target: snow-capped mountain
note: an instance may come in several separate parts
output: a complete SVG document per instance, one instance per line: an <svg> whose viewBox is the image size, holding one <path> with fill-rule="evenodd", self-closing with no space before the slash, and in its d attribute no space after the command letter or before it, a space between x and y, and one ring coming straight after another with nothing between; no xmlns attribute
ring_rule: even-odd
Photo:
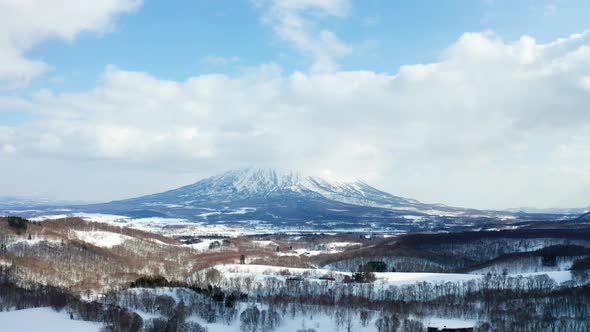
<svg viewBox="0 0 590 332"><path fill-rule="evenodd" d="M463 213L467 209L459 209L437 204L425 204L416 200L392 195L377 189L359 180L346 181L323 177L305 176L292 171L278 172L274 169L260 168L247 168L238 170L233 170L166 193L146 196L154 198L171 198L181 205L179 198L187 199L184 203L190 204L201 199L208 199L215 198L225 200L268 197L280 195L295 195L315 199L324 199L353 205L405 210L430 214L436 214L453 215Z"/></svg>
<svg viewBox="0 0 590 332"><path fill-rule="evenodd" d="M202 180L193 184L163 193L141 197L140 200L148 199L155 205L161 198L162 202L191 205L204 199L208 201L212 199L228 200L271 197L282 194L291 195L296 194L303 197L327 199L343 203L363 206L416 209L424 205L416 200L399 197L378 190L361 181L344 181L320 177L306 176L291 171L279 172L273 169L261 168L245 168L247 169L234 170Z"/></svg>
<svg viewBox="0 0 590 332"><path fill-rule="evenodd" d="M349 229L368 228L410 231L429 230L471 229L481 227L493 228L498 224L536 219L536 216L498 211L486 211L445 206L440 204L427 204L413 199L396 196L377 189L361 181L345 181L304 175L294 172L279 172L273 169L247 168L227 172L201 180L193 184L164 192L113 202L56 208L30 212L26 216L35 216L50 213L102 213L137 218L151 217L180 218L193 222L235 224L255 226L263 224L279 227L299 227L303 229Z"/></svg>
<svg viewBox="0 0 590 332"><path fill-rule="evenodd" d="M294 172L279 172L273 169L247 168L227 172L207 178L190 185L164 192L130 199L100 204L89 205L73 210L84 212L117 214L133 217L167 217L182 218L197 222L220 223L269 223L275 225L335 225L352 228L357 226L368 227L397 225L395 229L439 224L447 226L459 220L461 225L466 224L465 217L471 223L477 219L478 223L487 222L489 218L514 218L513 214L509 213L458 208L437 204L428 204L412 199L395 196L375 188L361 181L343 181L320 177L302 175Z"/></svg>

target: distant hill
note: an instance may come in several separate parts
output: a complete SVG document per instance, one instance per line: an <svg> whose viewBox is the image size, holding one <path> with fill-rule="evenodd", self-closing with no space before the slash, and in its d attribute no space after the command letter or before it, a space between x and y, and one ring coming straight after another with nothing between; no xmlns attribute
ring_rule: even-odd
<svg viewBox="0 0 590 332"><path fill-rule="evenodd" d="M0 209L5 209L26 207L51 206L78 205L89 204L89 202L83 201L51 200L53 199L39 197L17 196L0 196Z"/></svg>
<svg viewBox="0 0 590 332"><path fill-rule="evenodd" d="M525 213L548 214L576 215L583 214L590 211L590 207L580 208L542 208L522 207L514 208L506 209L506 211L517 213L521 212Z"/></svg>

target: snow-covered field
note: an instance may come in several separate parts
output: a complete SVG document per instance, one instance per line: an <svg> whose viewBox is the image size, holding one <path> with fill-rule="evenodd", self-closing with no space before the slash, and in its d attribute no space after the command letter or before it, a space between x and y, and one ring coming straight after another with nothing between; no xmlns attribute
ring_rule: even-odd
<svg viewBox="0 0 590 332"><path fill-rule="evenodd" d="M133 238L129 236L124 235L111 232L101 231L73 231L75 237L82 241L86 242L99 247L111 248L115 246L120 245L129 240L133 240Z"/></svg>
<svg viewBox="0 0 590 332"><path fill-rule="evenodd" d="M220 242L220 240L216 239L201 239L201 242L197 243L190 244L186 245L188 246L199 251L204 251L209 250L211 243L215 242L216 241Z"/></svg>
<svg viewBox="0 0 590 332"><path fill-rule="evenodd" d="M103 324L98 323L75 320L70 319L69 315L64 312L57 312L49 308L36 308L4 312L0 312L0 331L7 332L25 332L32 331L55 332L99 332Z"/></svg>
<svg viewBox="0 0 590 332"><path fill-rule="evenodd" d="M264 265L256 265L226 264L213 267L221 272L223 280L228 281L235 278L246 278L248 277L257 282L262 282L268 278L284 279L294 276L300 276L310 280L317 279L323 276L330 275L336 277L342 277L351 273L339 272L326 269L292 268ZM472 274L440 273L421 273L399 272L383 272L381 273L375 273L377 279L374 285L381 286L397 286L413 284L421 282L439 283L454 282L458 282L481 279L484 275ZM546 274L558 284L571 280L571 275L570 271L553 271L549 272L523 273L523 277Z"/></svg>
<svg viewBox="0 0 590 332"><path fill-rule="evenodd" d="M357 242L331 242L320 246L316 246L316 247L312 249L306 248L302 248L294 249L290 251L278 252L276 256L302 256L300 255L309 256L314 256L322 254L330 254L342 252L348 248L357 245L361 244Z"/></svg>
<svg viewBox="0 0 590 332"><path fill-rule="evenodd" d="M255 240L251 242L255 246L261 247L274 246L278 246L278 244L276 242L268 240Z"/></svg>
<svg viewBox="0 0 590 332"><path fill-rule="evenodd" d="M250 225L246 227L242 227L238 225L212 224L208 224L204 222L192 222L185 219L175 218L150 217L144 218L131 218L126 216L95 213L71 213L67 214L46 215L35 217L30 219L34 221L40 221L50 219L77 217L88 221L106 223L111 225L122 226L162 234L168 236L180 236L184 235L197 236L223 236L236 237L242 235L251 235L263 233L268 233L270 229L264 226L259 227ZM255 224L254 220L251 224Z"/></svg>
<svg viewBox="0 0 590 332"><path fill-rule="evenodd" d="M23 244L27 246L33 246L38 244L44 242L51 244L57 244L61 242L62 241L41 237L34 237L36 238L28 239L18 239L8 244L7 247L11 247Z"/></svg>
<svg viewBox="0 0 590 332"><path fill-rule="evenodd" d="M313 229L306 230L296 225L292 229L278 227L259 220L246 220L230 223L208 223L204 218L202 222L196 222L180 218L151 217L141 218L134 218L118 215L95 213L82 213L76 212L67 214L48 214L30 218L29 219L35 221L73 217L81 218L88 221L105 223L113 225L122 226L161 234L167 236L214 236L235 237L245 235L253 235L273 233L279 232L289 234L314 233L333 234L355 232L370 232L376 234L388 235L402 233L402 231L371 229L370 226L354 228L337 229L338 223L325 223L326 229L314 227ZM251 212L250 208L243 208L233 211L225 212L222 214L245 214ZM219 213L209 213L209 211L204 213L210 215Z"/></svg>
<svg viewBox="0 0 590 332"><path fill-rule="evenodd" d="M319 312L313 312L315 313L303 314L300 313L292 316L284 316L280 324L273 332L293 332L302 330L313 329L318 332L323 331L347 331L348 326L348 322L338 322L336 318L327 314ZM236 319L228 325L221 323L209 323L202 319L196 316L190 316L186 320L193 320L208 328L212 332L242 332L240 321ZM350 318L350 331L361 332L373 332L377 331L375 325L374 320L370 320L366 325L362 325L357 315Z"/></svg>
<svg viewBox="0 0 590 332"><path fill-rule="evenodd" d="M423 325L430 327L435 327L440 329L445 328L452 328L456 329L461 328L468 328L473 327L478 323L473 320L467 320L451 318L431 317L423 319Z"/></svg>
<svg viewBox="0 0 590 332"><path fill-rule="evenodd" d="M552 279L558 284L572 280L572 275L570 271L550 271L546 272L538 272L528 273L516 274L525 277L539 275L546 275L550 277ZM516 275L511 275L514 276Z"/></svg>
<svg viewBox="0 0 590 332"><path fill-rule="evenodd" d="M196 215L205 219L209 216L214 215L233 215L240 214L238 215L244 214L251 213L256 211L256 208L250 207L243 207L238 209L230 210L222 210L218 211L218 210L209 211ZM210 210L212 209L208 209L206 210Z"/></svg>

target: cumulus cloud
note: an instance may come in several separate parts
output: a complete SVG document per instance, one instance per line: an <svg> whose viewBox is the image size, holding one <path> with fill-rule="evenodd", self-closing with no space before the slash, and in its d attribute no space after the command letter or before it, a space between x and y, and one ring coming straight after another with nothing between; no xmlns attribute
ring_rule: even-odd
<svg viewBox="0 0 590 332"><path fill-rule="evenodd" d="M117 14L134 10L141 4L141 0L103 0L99 1L85 0L59 0L55 1L33 0L0 0L0 87L9 88L20 86L49 69L50 65L39 59L30 59L24 54L41 41L53 38L72 40L82 32L89 32L102 33L112 28L112 20Z"/></svg>
<svg viewBox="0 0 590 332"><path fill-rule="evenodd" d="M485 208L500 208L516 206L555 206L588 205L590 194L590 174L587 167L590 148L590 95L586 85L590 70L590 33L586 32L541 45L528 35L510 43L490 32L465 34L443 52L437 62L404 66L392 74L367 71L301 72L284 73L277 65L265 65L237 76L214 74L194 76L183 81L163 80L147 73L127 71L113 66L107 67L97 87L82 93L56 93L44 90L26 103L36 121L17 128L0 128L0 156L4 161L1 167L34 158L92 163L95 170L105 165L119 169L152 169L159 174L183 175L184 180L252 164L297 169L307 173L330 173L345 177L359 177L390 192L426 201ZM87 179L97 193L112 194L107 186L118 188L117 194L130 193L101 177L99 182ZM145 183L144 192L163 189L172 181ZM129 176L146 176L142 172Z"/></svg>
<svg viewBox="0 0 590 332"><path fill-rule="evenodd" d="M265 11L263 18L264 22L270 25L279 37L292 45L299 51L313 58L312 72L328 72L337 69L335 59L350 54L353 50L349 45L339 39L334 32L318 27L318 20L325 17L336 17L341 18L346 16L351 6L350 0L258 0L254 2Z"/></svg>

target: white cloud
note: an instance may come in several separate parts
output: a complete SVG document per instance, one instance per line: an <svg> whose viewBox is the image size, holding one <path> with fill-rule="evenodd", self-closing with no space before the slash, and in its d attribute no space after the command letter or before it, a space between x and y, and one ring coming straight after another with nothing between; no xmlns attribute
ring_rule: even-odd
<svg viewBox="0 0 590 332"><path fill-rule="evenodd" d="M15 147L11 144L3 144L1 149L2 153L7 154L14 154L16 151Z"/></svg>
<svg viewBox="0 0 590 332"><path fill-rule="evenodd" d="M5 110L11 110L28 107L30 103L27 102L27 101L17 97L5 96L1 96L0 94L0 113Z"/></svg>
<svg viewBox="0 0 590 332"><path fill-rule="evenodd" d="M53 1L35 0L0 0L0 87L9 88L21 86L33 78L48 70L51 66L40 59L31 59L26 57L25 53L41 41L52 38L72 40L82 32L91 32L102 33L112 28L112 20L117 14L134 10L140 5L141 0L103 0L99 1L87 0L57 0Z"/></svg>
<svg viewBox="0 0 590 332"><path fill-rule="evenodd" d="M590 194L587 153L590 149L590 115L587 111L590 95L584 83L590 73L590 33L577 34L548 44L539 44L529 36L509 43L490 32L465 34L445 50L438 62L404 66L395 74L366 71L302 72L284 73L276 65L266 65L236 76L217 74L195 76L183 81L163 80L146 73L132 72L109 66L97 87L84 93L55 93L44 90L27 102L36 121L15 129L0 129L0 146L10 146L0 166L0 172L8 182L48 172L44 165L64 161L60 169L75 168L72 172L43 181L54 181L61 189L69 182L72 189L81 185L80 178L93 188L94 197L64 197L88 199L113 198L113 187L120 197L138 193L122 187L120 174L126 174L128 182L141 183L143 192L159 190L180 182L235 167L256 164L298 169L311 173L330 171L341 177L361 176L379 188L425 201L477 207L546 206L588 205ZM72 178L81 163L89 163L94 173L110 171L105 176ZM40 159L44 162L26 162L26 169L15 168L15 163ZM151 182L155 174L168 180ZM149 173L124 171L141 169Z"/></svg>
<svg viewBox="0 0 590 332"><path fill-rule="evenodd" d="M336 70L335 58L351 54L352 48L340 39L331 31L318 27L318 21L325 17L345 17L350 9L351 5L350 0L259 0L254 2L265 11L263 20L272 27L275 33L282 39L293 45L297 50L313 58L312 70L316 72L327 72Z"/></svg>

